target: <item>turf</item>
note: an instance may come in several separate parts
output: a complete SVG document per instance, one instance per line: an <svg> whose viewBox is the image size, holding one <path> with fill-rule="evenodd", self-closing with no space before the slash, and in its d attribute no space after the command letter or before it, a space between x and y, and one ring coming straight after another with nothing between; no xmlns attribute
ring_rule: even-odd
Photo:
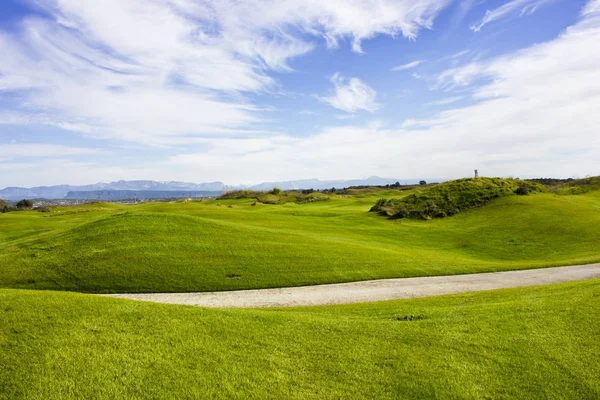
<svg viewBox="0 0 600 400"><path fill-rule="evenodd" d="M59 399L81 398L108 399L133 398L146 399L197 398L411 398L493 398L596 399L600 397L600 279L581 282L372 304L272 310L216 310L128 301L82 294L4 289L0 293L0 398Z"/></svg>
<svg viewBox="0 0 600 400"><path fill-rule="evenodd" d="M367 211L380 197L410 196L411 191L378 191L367 190L341 195L331 195L329 200L303 204L251 205L255 200L239 199L198 202L150 203L134 205L98 204L67 208L57 207L46 213L32 211L0 214L0 287L11 288L64 290L86 292L165 292L222 290L293 286L385 278L468 273L587 263L600 261L600 191L593 191L579 195L536 194L495 199L483 207L446 218L427 221L400 220L390 221Z"/></svg>

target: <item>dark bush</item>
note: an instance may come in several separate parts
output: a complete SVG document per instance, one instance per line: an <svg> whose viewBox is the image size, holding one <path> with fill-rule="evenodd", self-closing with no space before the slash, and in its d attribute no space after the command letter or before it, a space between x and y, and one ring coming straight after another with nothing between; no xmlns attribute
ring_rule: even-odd
<svg viewBox="0 0 600 400"><path fill-rule="evenodd" d="M520 185L515 191L516 194L519 195L528 195L529 193L529 187L526 185Z"/></svg>
<svg viewBox="0 0 600 400"><path fill-rule="evenodd" d="M23 199L16 204L16 207L19 209L30 209L33 207L33 203L32 201L27 199Z"/></svg>
<svg viewBox="0 0 600 400"><path fill-rule="evenodd" d="M51 211L49 207L45 206L40 206L42 207L37 207L36 210L43 213L49 212Z"/></svg>

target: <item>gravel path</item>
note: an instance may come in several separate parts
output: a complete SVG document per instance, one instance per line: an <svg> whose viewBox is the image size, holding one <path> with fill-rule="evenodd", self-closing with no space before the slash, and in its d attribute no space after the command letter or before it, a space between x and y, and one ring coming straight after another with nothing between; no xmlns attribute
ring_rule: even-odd
<svg viewBox="0 0 600 400"><path fill-rule="evenodd" d="M347 283L271 289L191 293L122 294L111 294L106 296L152 302L226 308L280 307L291 306L305 306L369 302L422 297L487 290L564 282L594 278L600 278L600 263L587 265L489 273L377 280Z"/></svg>

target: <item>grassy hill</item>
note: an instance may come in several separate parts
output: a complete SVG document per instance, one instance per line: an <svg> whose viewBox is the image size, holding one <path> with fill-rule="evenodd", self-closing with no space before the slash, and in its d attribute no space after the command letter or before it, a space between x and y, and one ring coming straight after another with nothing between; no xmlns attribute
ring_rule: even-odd
<svg viewBox="0 0 600 400"><path fill-rule="evenodd" d="M484 206L493 199L517 194L524 195L531 193L542 193L548 191L543 185L532 182L501 178L470 178L451 181L425 188L402 198L380 198L370 211L379 213L392 218L405 218L422 219L441 218L454 215L462 211Z"/></svg>
<svg viewBox="0 0 600 400"><path fill-rule="evenodd" d="M425 221L409 220L387 220L367 211L378 199L414 195L416 191L378 190L361 190L353 194L333 195L326 201L269 205L259 203L253 207L254 199L241 199L124 205L103 203L74 207L57 207L46 213L32 211L0 214L0 287L12 288L66 290L88 292L145 292L200 291L291 286L384 278L466 273L574 264L600 261L600 191L593 191L579 195L558 196L550 193L496 198L485 207L469 210L448 218Z"/></svg>
<svg viewBox="0 0 600 400"><path fill-rule="evenodd" d="M360 398L516 398L591 399L600 397L600 347L597 338L600 327L600 279L574 283L361 305L271 310L218 310L135 302L70 293L0 290L0 398L58 399L107 398L171 399L176 398L293 398L297 399Z"/></svg>

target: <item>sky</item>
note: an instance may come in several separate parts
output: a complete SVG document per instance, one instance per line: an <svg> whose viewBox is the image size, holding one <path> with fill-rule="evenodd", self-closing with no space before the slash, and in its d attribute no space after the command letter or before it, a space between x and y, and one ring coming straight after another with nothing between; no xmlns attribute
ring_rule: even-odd
<svg viewBox="0 0 600 400"><path fill-rule="evenodd" d="M75 184L142 179L243 184L300 179L346 179L378 176L405 179L449 179L471 176L476 167L482 176L527 177L581 177L600 174L600 0L103 0L1 0L0 5L0 187Z"/></svg>

